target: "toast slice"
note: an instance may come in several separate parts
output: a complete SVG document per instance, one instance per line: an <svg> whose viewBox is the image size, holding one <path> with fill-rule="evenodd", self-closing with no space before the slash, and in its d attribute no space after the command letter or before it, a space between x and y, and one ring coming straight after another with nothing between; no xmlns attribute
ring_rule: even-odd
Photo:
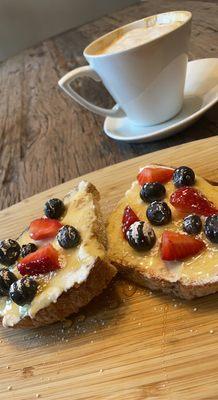
<svg viewBox="0 0 218 400"><path fill-rule="evenodd" d="M148 204L141 200L139 193L140 193L141 186L137 180L133 182L131 187L126 193L110 216L108 222L107 228L108 240L108 254L112 263L124 277L152 290L157 290L187 299L204 296L218 291L218 245L207 239L203 231L196 237L204 242L205 249L194 256L177 261L164 261L161 256L161 238L164 231L168 230L185 234L182 230L182 222L185 215L190 214L190 212L185 214L171 205L169 200L171 195L176 189L171 179L164 184L166 191L166 196L164 200L170 207L172 214L172 221L164 226L153 226L157 239L153 248L148 251L138 251L130 246L122 231L122 220L125 207L130 206L137 216L139 220L148 222L146 215L146 211ZM212 185L203 178L196 176L194 187L199 190L218 208L218 188ZM149 168L156 168L156 165L150 165ZM205 223L205 218L201 217L203 224Z"/></svg>
<svg viewBox="0 0 218 400"><path fill-rule="evenodd" d="M53 323L63 319L76 312L88 303L96 296L102 292L107 286L116 273L115 267L111 265L107 258L106 251L107 243L105 229L100 210L99 203L100 196L96 188L90 183L82 181L70 192L65 197L63 201L65 208L65 213L60 220L60 224L73 226L78 230L81 238L80 242L76 247L67 249L61 247L56 237L49 241L52 246L58 253L58 258L62 267L48 273L32 276L38 283L37 292L31 303L20 306L7 297L0 297L0 314L2 318L3 327L28 327L39 326ZM35 241L31 238L27 228L20 236L17 240L20 246L31 242L37 244L38 248L47 245L49 240L40 240ZM17 278L21 277L16 264L10 269L16 274Z"/></svg>

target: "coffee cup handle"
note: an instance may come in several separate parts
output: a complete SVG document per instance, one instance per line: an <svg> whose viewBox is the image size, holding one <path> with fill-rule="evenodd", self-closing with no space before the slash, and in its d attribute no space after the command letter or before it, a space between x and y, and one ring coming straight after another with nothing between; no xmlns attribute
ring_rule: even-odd
<svg viewBox="0 0 218 400"><path fill-rule="evenodd" d="M85 76L93 79L96 81L101 81L101 79L97 73L89 66L83 66L73 70L69 72L60 79L58 83L62 90L67 93L70 97L89 110L102 116L107 117L107 116L112 117L119 117L124 115L123 110L117 105L112 109L108 109L96 106L85 99L72 89L70 85L76 78Z"/></svg>

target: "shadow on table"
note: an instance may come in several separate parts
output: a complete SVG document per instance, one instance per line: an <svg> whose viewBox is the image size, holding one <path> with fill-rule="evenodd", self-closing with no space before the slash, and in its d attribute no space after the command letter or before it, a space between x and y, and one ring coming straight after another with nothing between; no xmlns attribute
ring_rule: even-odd
<svg viewBox="0 0 218 400"><path fill-rule="evenodd" d="M54 324L38 328L16 329L11 328L7 329L2 328L0 332L0 338L4 342L5 339L18 348L27 350L44 346L53 346L62 345L71 342L78 343L79 340L83 339L83 344L88 343L93 339L97 340L97 336L101 335L101 331L104 330L104 337L111 334L109 327L113 326L113 333L115 332L117 323L120 322L128 310L128 304L125 300L129 298L136 292L137 287L119 278L114 278L110 286L104 290L102 294L92 300L86 307L82 308L78 314L72 315L64 321Z"/></svg>
<svg viewBox="0 0 218 400"><path fill-rule="evenodd" d="M102 294L95 298L77 314L71 316L67 319L61 322L51 325L39 328L25 329L1 329L0 338L4 343L4 338L19 350L30 350L36 348L49 346L49 349L53 348L57 350L67 345L72 346L83 346L99 340L106 339L108 336L115 335L117 331L122 323L122 319L129 313L133 302L145 302L145 307L159 308L163 309L173 307L175 303L178 305L178 310L180 314L185 311L193 315L193 310L198 309L197 315L213 316L217 310L218 304L218 293L189 301L162 294L161 292L151 292L147 289L141 288L118 277L113 280L111 284Z"/></svg>

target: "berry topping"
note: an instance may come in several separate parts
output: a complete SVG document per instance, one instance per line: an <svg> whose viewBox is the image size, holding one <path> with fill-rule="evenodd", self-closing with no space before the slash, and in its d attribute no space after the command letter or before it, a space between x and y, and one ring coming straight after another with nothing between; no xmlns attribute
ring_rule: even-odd
<svg viewBox="0 0 218 400"><path fill-rule="evenodd" d="M195 188L189 187L178 188L170 197L170 202L175 208L181 210L179 211L195 213L200 215L207 216L218 213L218 211L213 203L208 200L200 191Z"/></svg>
<svg viewBox="0 0 218 400"><path fill-rule="evenodd" d="M202 223L201 219L198 215L194 214L193 214L185 217L183 221L183 229L186 233L191 234L199 234L201 231L202 227Z"/></svg>
<svg viewBox="0 0 218 400"><path fill-rule="evenodd" d="M124 236L125 237L126 237L126 233L129 228L134 222L139 221L139 219L135 213L130 206L126 206L126 209L125 207L124 212L122 220L122 229Z"/></svg>
<svg viewBox="0 0 218 400"><path fill-rule="evenodd" d="M21 306L31 303L36 294L38 285L36 281L29 277L24 277L12 284L9 291L9 295L11 299L12 300L17 304Z"/></svg>
<svg viewBox="0 0 218 400"><path fill-rule="evenodd" d="M81 239L78 231L75 227L67 225L64 225L59 231L57 235L57 239L60 246L66 249L75 247L79 244Z"/></svg>
<svg viewBox="0 0 218 400"><path fill-rule="evenodd" d="M156 237L153 228L144 222L142 221L135 221L126 232L126 237L131 247L132 247L136 250L145 251L150 250L154 245L156 241Z"/></svg>
<svg viewBox="0 0 218 400"><path fill-rule="evenodd" d="M33 243L27 243L29 244L22 245L21 250L21 257L23 258L29 254L34 252L38 249L36 245Z"/></svg>
<svg viewBox="0 0 218 400"><path fill-rule="evenodd" d="M15 262L18 258L20 254L20 246L15 240L9 239L4 240L0 241L0 263L9 266L15 263Z"/></svg>
<svg viewBox="0 0 218 400"><path fill-rule="evenodd" d="M56 198L52 198L46 202L44 208L44 212L47 217L52 219L56 219L60 218L63 214L65 210L65 208L64 204L62 200Z"/></svg>
<svg viewBox="0 0 218 400"><path fill-rule="evenodd" d="M194 171L190 168L185 166L181 166L174 171L173 176L173 182L174 184L177 188L186 186L190 186L194 185L195 181L195 175Z"/></svg>
<svg viewBox="0 0 218 400"><path fill-rule="evenodd" d="M49 272L60 268L60 267L58 259L58 253L56 249L50 244L48 246L42 247L36 251L32 253L29 254L25 257L18 263L17 267L21 275L33 275L44 274Z"/></svg>
<svg viewBox="0 0 218 400"><path fill-rule="evenodd" d="M164 186L164 185L158 182L153 182L155 183L145 183L142 187L140 192L140 196L142 200L149 203L155 201L163 200L164 196L165 198L166 190Z"/></svg>
<svg viewBox="0 0 218 400"><path fill-rule="evenodd" d="M58 220L46 218L41 218L35 220L31 222L29 229L29 233L31 238L35 240L39 240L48 239L55 237L58 231L62 226L62 225Z"/></svg>
<svg viewBox="0 0 218 400"><path fill-rule="evenodd" d="M0 270L0 296L7 296L10 288L11 284L17 281L17 277L9 270L5 268L4 268Z"/></svg>
<svg viewBox="0 0 218 400"><path fill-rule="evenodd" d="M210 241L214 243L218 243L218 215L214 215L210 216L206 219L205 224L204 231L206 236Z"/></svg>
<svg viewBox="0 0 218 400"><path fill-rule="evenodd" d="M206 247L203 241L187 235L171 231L165 231L162 236L161 249L161 256L163 260L170 261L182 260L188 257L195 255L201 251Z"/></svg>
<svg viewBox="0 0 218 400"><path fill-rule="evenodd" d="M170 168L158 167L146 167L141 170L137 176L138 181L141 186L145 184L146 183L155 182L166 183L171 180L174 170Z"/></svg>
<svg viewBox="0 0 218 400"><path fill-rule="evenodd" d="M167 203L163 202L159 202L155 201L156 202L152 202L147 209L146 214L146 215L148 219L153 225L158 225L156 226L163 225L164 225L170 222L171 220L171 211Z"/></svg>

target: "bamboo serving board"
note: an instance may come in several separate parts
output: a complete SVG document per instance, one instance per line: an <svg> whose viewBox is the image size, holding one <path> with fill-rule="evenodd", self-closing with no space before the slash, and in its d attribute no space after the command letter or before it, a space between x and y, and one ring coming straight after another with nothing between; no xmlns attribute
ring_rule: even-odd
<svg viewBox="0 0 218 400"><path fill-rule="evenodd" d="M29 400L38 398L50 400L125 400L218 400L218 319L217 314L218 296L214 295L189 302L141 289L117 278L112 285L98 298L76 316L64 322L40 329L22 330L0 328L0 399ZM187 165L206 178L218 182L218 137L213 137L164 150L134 159L94 172L83 177L96 185L101 192L103 212L108 214L135 178L138 167L149 162L162 163L170 166ZM40 215L45 200L52 196L62 197L80 178L63 184L19 203L5 210L0 213L0 238L9 237L16 238L32 218Z"/></svg>

